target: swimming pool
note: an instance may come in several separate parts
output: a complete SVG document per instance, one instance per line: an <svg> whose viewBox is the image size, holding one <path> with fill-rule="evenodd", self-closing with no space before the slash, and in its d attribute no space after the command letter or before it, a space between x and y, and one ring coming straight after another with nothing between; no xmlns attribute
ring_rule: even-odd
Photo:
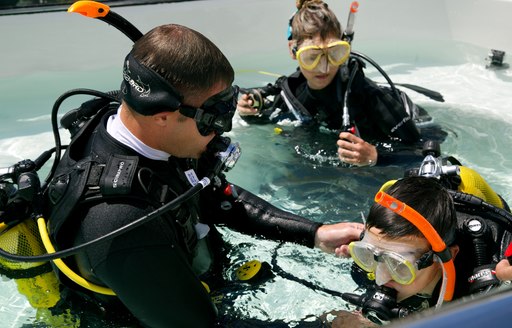
<svg viewBox="0 0 512 328"><path fill-rule="evenodd" d="M442 146L443 154L454 156L483 175L495 190L510 202L512 198L512 156L509 151L512 140L512 69L486 69L486 58L490 49L506 50L508 63L512 49L512 39L506 35L512 24L504 15L512 9L512 1L473 1L470 5L462 0L427 2L419 0L383 0L360 4L355 27L354 49L369 55L381 65L395 82L415 84L441 92L446 101L438 103L404 88L414 100L424 107L450 133ZM66 13L41 14L0 17L1 31L12 31L2 37L0 84L0 168L26 158L34 158L53 144L50 128L50 111L55 99L66 90L81 87L105 90L118 88L120 81L120 64L131 45L130 41L116 30L101 22ZM234 130L228 135L241 143L243 155L235 168L228 175L230 180L261 196L278 206L321 222L360 219L361 212L365 214L377 189L383 182L403 176L404 167L368 168L347 168L336 166L332 160L335 149L328 148L321 135L312 147L305 147L299 136L295 138L275 134L272 126L246 126L235 116ZM295 70L295 63L289 59L286 44L286 23L293 10L293 2L269 0L210 0L114 9L144 32L157 25L172 22L189 26L205 34L223 50L237 71L236 82L245 87L261 85L276 80L271 74L286 74ZM347 273L348 261L292 244L283 245L223 230L224 237L233 247L231 254L232 268L225 274L230 275L239 264L253 258L270 262L275 254L279 266L314 285L338 291L352 291L355 286ZM258 288L243 287L225 296L232 301L232 311L243 317L284 320L290 323L346 306L341 299L285 278L278 277ZM10 327L37 325L37 315L11 281L0 281L0 321ZM327 1L344 24L348 13L349 1ZM380 78L376 72L370 72L370 77Z"/></svg>

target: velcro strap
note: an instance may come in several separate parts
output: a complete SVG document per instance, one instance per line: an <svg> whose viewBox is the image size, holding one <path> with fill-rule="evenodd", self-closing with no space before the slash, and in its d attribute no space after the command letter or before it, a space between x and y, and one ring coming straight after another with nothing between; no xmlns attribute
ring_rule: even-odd
<svg viewBox="0 0 512 328"><path fill-rule="evenodd" d="M87 181L86 186L96 186L100 185L100 179L103 171L104 165L92 165L88 177Z"/></svg>
<svg viewBox="0 0 512 328"><path fill-rule="evenodd" d="M100 187L101 193L104 195L123 195L130 194L132 185L133 179L137 170L138 158L139 157L133 156L111 155L103 172Z"/></svg>

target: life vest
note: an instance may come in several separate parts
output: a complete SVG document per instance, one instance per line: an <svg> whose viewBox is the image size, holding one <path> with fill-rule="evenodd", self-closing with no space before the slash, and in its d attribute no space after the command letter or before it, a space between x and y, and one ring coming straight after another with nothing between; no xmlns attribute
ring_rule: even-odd
<svg viewBox="0 0 512 328"><path fill-rule="evenodd" d="M49 220L50 235L57 244L69 247L72 241L67 239L68 235L66 231L72 226L79 223L74 212L80 206L104 202L108 200L134 200L145 203L156 209L184 192L188 187L185 177L176 173L177 177L164 181L152 173L152 169L144 164L139 156L130 149L121 154L118 146L113 146L111 142L102 140L100 129L107 130L100 126L104 120L117 108L118 104L104 104L97 114L82 127L73 138L67 150L63 156L47 189L46 195L48 206L46 216ZM171 212L173 222L179 222L175 226L179 235L177 240L182 241L182 246L192 262L198 241L195 229L198 215L198 201L197 196L178 209Z"/></svg>

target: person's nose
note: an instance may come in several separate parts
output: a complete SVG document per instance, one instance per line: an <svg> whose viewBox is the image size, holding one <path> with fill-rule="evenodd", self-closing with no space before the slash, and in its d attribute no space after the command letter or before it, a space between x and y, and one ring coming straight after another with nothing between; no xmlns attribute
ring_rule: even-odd
<svg viewBox="0 0 512 328"><path fill-rule="evenodd" d="M316 71L322 74L326 74L328 72L329 68L329 63L325 54L323 55L322 55L320 60L317 66Z"/></svg>
<svg viewBox="0 0 512 328"><path fill-rule="evenodd" d="M378 263L377 267L375 271L375 280L376 284L380 286L383 285L392 280L392 278L388 270L386 265L383 263Z"/></svg>

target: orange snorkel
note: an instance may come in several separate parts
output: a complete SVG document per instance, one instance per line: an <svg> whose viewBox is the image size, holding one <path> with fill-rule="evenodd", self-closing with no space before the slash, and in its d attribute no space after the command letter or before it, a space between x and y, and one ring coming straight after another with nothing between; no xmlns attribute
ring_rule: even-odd
<svg viewBox="0 0 512 328"><path fill-rule="evenodd" d="M74 13L78 13L86 17L99 19L113 26L122 32L134 42L140 38L143 34L132 24L124 18L111 10L109 6L105 4L94 1L77 1L68 8L68 12Z"/></svg>
<svg viewBox="0 0 512 328"><path fill-rule="evenodd" d="M427 220L422 215L406 204L398 200L382 191L379 191L375 196L375 202L387 208L401 216L417 227L431 245L433 250L442 261L447 280L445 293L443 297L444 301L452 301L455 285L455 269L451 253L442 239L437 232Z"/></svg>

